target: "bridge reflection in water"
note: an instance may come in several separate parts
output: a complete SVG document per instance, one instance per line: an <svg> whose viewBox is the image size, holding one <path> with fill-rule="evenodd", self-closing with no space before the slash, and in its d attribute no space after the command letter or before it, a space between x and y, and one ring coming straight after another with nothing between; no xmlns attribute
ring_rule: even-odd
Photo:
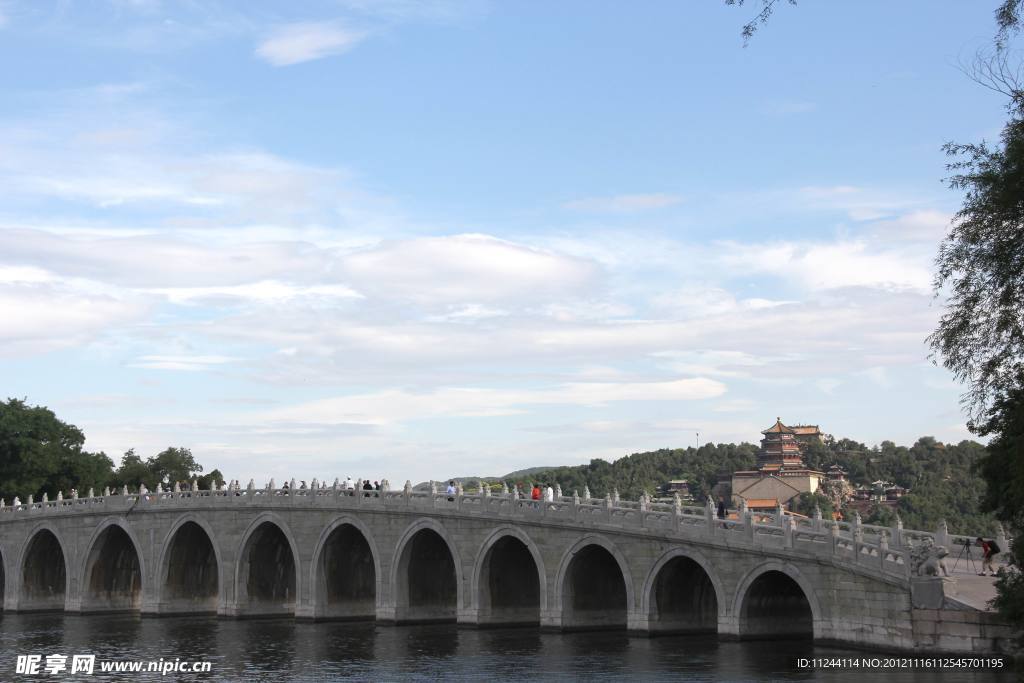
<svg viewBox="0 0 1024 683"><path fill-rule="evenodd" d="M393 623L452 622L475 626L531 625L560 630L627 629L636 633L707 633L729 638L803 637L891 649L987 651L1000 647L993 624L986 625L989 639L967 633L955 642L936 628L948 604L926 609L914 604L908 547L926 538L950 544L954 539L938 534L800 518L779 512L760 522L743 510L738 520L717 520L713 508L660 503L562 497L546 502L522 500L513 493L448 495L404 490L366 494L336 488L334 487L140 493L34 502L0 508L0 563L5 611L138 612L145 614L214 614L227 617L290 616L311 620L368 619Z"/></svg>

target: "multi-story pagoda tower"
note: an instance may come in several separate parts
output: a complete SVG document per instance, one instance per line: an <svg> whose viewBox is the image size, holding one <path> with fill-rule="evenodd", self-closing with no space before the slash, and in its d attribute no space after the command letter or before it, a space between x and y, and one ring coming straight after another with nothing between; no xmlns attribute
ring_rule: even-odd
<svg viewBox="0 0 1024 683"><path fill-rule="evenodd" d="M784 467L803 467L803 463L800 444L797 439L795 430L782 424L778 416L776 423L762 432L761 448L757 455L758 467L763 470L780 469Z"/></svg>
<svg viewBox="0 0 1024 683"><path fill-rule="evenodd" d="M757 452L757 469L734 472L732 478L732 502L737 505L742 501L746 502L749 510L773 510L779 505L786 505L803 492L815 493L826 474L807 468L802 457L801 433L792 427L785 426L778 417L776 423L762 432L761 449ZM819 435L816 425L813 430Z"/></svg>

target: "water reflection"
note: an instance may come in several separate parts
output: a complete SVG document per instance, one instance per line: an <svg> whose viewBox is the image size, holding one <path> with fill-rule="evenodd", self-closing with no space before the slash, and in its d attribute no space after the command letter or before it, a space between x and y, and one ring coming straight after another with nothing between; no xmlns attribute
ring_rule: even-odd
<svg viewBox="0 0 1024 683"><path fill-rule="evenodd" d="M1012 672L908 671L867 673L863 671L797 671L791 665L795 657L860 657L866 653L815 646L807 641L726 642L709 635L630 638L624 632L542 633L535 629L459 629L453 625L379 626L371 622L349 623L307 623L289 619L232 621L206 617L142 618L131 615L80 616L57 614L4 614L0 619L0 680L13 679L17 654L95 654L98 661L211 660L214 669L209 675L175 674L163 680L274 681L382 680L393 681L445 680L449 681L527 679L531 681L597 680L748 681L845 681L884 680L910 683L1015 680ZM128 681L126 674L97 674L89 680Z"/></svg>

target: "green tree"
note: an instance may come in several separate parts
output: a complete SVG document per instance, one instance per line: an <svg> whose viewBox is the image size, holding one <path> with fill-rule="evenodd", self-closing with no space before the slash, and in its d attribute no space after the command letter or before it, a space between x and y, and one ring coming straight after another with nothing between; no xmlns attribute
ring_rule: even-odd
<svg viewBox="0 0 1024 683"><path fill-rule="evenodd" d="M130 449L123 454L120 466L113 474L110 480L110 485L116 489L126 486L133 490L137 490L140 485L144 483L148 488L154 488L158 480L147 462L143 461L141 457L135 453L135 449Z"/></svg>
<svg viewBox="0 0 1024 683"><path fill-rule="evenodd" d="M203 467L196 462L189 448L170 447L148 460L148 466L160 483L173 485L175 481L184 482L190 482L203 471Z"/></svg>
<svg viewBox="0 0 1024 683"><path fill-rule="evenodd" d="M947 145L947 152L960 158L949 166L957 173L950 180L951 186L964 191L964 202L937 258L936 292L948 291L947 308L929 342L946 367L969 386L965 399L973 432L994 437L988 454L976 465L988 484L983 505L1010 526L1015 551L1009 555L1012 572L998 582L997 607L1008 617L1019 621L1024 612L1024 484L1024 431L1021 427L1024 396L1024 94L1016 86L1011 90L1010 115L996 147L985 144Z"/></svg>
<svg viewBox="0 0 1024 683"><path fill-rule="evenodd" d="M95 454L83 451L84 435L76 426L60 421L51 410L41 406L29 406L22 400L10 399L5 403L0 403L0 497L9 500L16 496L41 495L45 492L52 497L60 491L97 485L109 479L112 464L105 454Z"/></svg>
<svg viewBox="0 0 1024 683"><path fill-rule="evenodd" d="M812 518L816 507L820 509L823 519L832 519L833 507L832 503L826 496L816 493L804 492L799 495L792 506L793 511Z"/></svg>

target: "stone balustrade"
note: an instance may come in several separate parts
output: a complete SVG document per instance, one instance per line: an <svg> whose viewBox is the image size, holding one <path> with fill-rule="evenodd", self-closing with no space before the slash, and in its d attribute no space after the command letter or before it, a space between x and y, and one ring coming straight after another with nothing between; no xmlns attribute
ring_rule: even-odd
<svg viewBox="0 0 1024 683"><path fill-rule="evenodd" d="M686 538L744 548L770 548L799 555L826 558L834 563L903 582L910 581L910 548L929 541L952 549L975 537L949 534L944 525L936 532L903 529L899 521L893 528L862 524L858 516L853 522L806 518L778 510L773 514L756 514L741 508L738 520L717 518L713 507L659 502L617 500L617 492L605 498L558 496L552 501L534 501L506 488L500 493L459 491L449 495L432 486L432 491L414 491L408 484L401 490L380 490L345 489L336 479L333 487L324 484L306 488L291 486L279 488L272 481L263 488L234 486L202 491L195 482L183 490L176 485L173 490L113 494L63 497L59 494L55 500L32 501L7 505L0 501L0 523L27 515L109 514L172 508L184 509L234 506L392 509L519 519L536 523L601 528ZM1001 532L997 542L1006 550L1010 546Z"/></svg>

